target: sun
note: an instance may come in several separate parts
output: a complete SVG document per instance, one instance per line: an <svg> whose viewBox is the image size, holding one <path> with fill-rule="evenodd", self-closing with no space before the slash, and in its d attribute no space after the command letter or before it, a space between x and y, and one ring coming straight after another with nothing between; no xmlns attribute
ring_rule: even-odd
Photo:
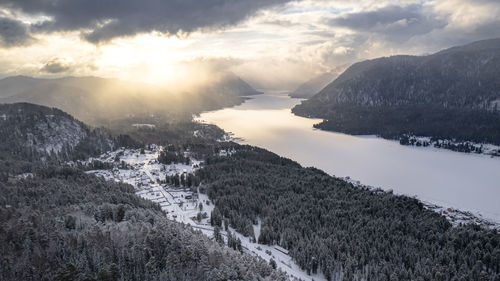
<svg viewBox="0 0 500 281"><path fill-rule="evenodd" d="M107 44L99 47L99 57L97 61L98 68L106 71L107 76L117 77L124 80L143 82L164 86L173 85L182 81L186 80L189 74L181 62L183 62L190 59L190 54L183 51L192 41L188 39L181 39L173 36L169 37L151 34L114 40L111 44Z"/></svg>

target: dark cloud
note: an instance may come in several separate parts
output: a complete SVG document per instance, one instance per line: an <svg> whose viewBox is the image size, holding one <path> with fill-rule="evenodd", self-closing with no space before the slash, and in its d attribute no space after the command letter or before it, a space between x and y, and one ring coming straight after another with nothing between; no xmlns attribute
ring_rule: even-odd
<svg viewBox="0 0 500 281"><path fill-rule="evenodd" d="M30 36L28 28L25 24L19 21L10 18L4 17L0 17L0 44L4 47L12 47L30 44L34 39Z"/></svg>
<svg viewBox="0 0 500 281"><path fill-rule="evenodd" d="M48 62L42 67L41 71L44 72L53 74L66 72L72 68L67 64L67 63L62 60L58 58L57 58Z"/></svg>
<svg viewBox="0 0 500 281"><path fill-rule="evenodd" d="M425 36L412 38L412 40L408 41L408 45L413 46L422 46L422 49L427 50L431 53L435 51L453 46L463 45L471 43L475 41L494 38L500 38L500 20L494 20L492 21L484 22L468 29L458 28L450 28L443 30L438 30L431 34Z"/></svg>
<svg viewBox="0 0 500 281"><path fill-rule="evenodd" d="M262 22L262 24L271 25L279 26L284 27L291 27L295 26L300 25L299 23L295 23L291 21L287 20L269 20L271 21L266 21Z"/></svg>
<svg viewBox="0 0 500 281"><path fill-rule="evenodd" d="M497 21L488 22L477 26L474 31L475 38L473 39L480 39L487 38L500 37L500 20L495 20Z"/></svg>
<svg viewBox="0 0 500 281"><path fill-rule="evenodd" d="M171 34L186 33L201 29L217 29L232 25L248 17L260 9L287 2L292 0L157 0L46 0L0 0L0 5L8 9L21 11L26 14L50 16L51 20L32 26L33 30L40 32L85 30L84 36L88 41L96 43L108 41L116 37L127 36L154 31Z"/></svg>
<svg viewBox="0 0 500 281"><path fill-rule="evenodd" d="M334 38L336 35L336 33L332 31L322 30L318 30L316 31L312 31L304 32L304 34L316 36L326 38Z"/></svg>
<svg viewBox="0 0 500 281"><path fill-rule="evenodd" d="M447 24L447 21L431 10L420 4L414 4L403 7L391 5L379 9L374 11L356 13L352 13L345 16L333 19L329 21L329 25L344 27L361 32L368 32L380 35L389 41L403 42L414 36L428 33L436 29L444 28Z"/></svg>

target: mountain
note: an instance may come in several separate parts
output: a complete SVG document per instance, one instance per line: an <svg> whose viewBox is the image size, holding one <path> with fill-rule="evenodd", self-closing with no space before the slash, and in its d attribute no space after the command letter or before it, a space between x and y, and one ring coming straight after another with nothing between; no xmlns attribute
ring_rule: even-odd
<svg viewBox="0 0 500 281"><path fill-rule="evenodd" d="M239 77L231 73L227 73L222 76L214 82L202 88L205 92L206 91L214 93L218 92L222 93L226 95L247 96L262 94L264 93L256 90L245 81Z"/></svg>
<svg viewBox="0 0 500 281"><path fill-rule="evenodd" d="M43 80L39 79L26 76L12 76L0 80L0 98L4 98L17 95L35 87Z"/></svg>
<svg viewBox="0 0 500 281"><path fill-rule="evenodd" d="M34 163L72 160L77 159L85 159L91 156L95 156L112 149L116 146L116 141L101 129L92 129L83 123L75 119L70 115L58 109L26 103L18 103L14 104L0 104L0 169L4 172L30 172ZM10 164L11 161L23 161L22 167Z"/></svg>
<svg viewBox="0 0 500 281"><path fill-rule="evenodd" d="M295 98L309 98L317 93L336 78L338 76L332 73L328 72L315 77L308 81L302 84L295 90L289 94L290 97Z"/></svg>
<svg viewBox="0 0 500 281"><path fill-rule="evenodd" d="M354 64L316 95L294 108L293 112L298 115L322 118L326 120L317 126L323 129L334 130L357 134L377 134L388 137L397 137L406 133L419 135L471 141L500 143L500 127L499 123L500 97L500 39L490 39L452 48L427 56L401 56L385 57Z"/></svg>
<svg viewBox="0 0 500 281"><path fill-rule="evenodd" d="M331 71L322 74L313 78L306 82L302 84L295 90L289 94L290 97L295 98L301 98L305 99L309 98L313 96L319 92L336 78L346 69L347 65L343 65L334 69Z"/></svg>
<svg viewBox="0 0 500 281"><path fill-rule="evenodd" d="M111 120L133 117L158 116L169 119L188 117L202 111L216 109L241 103L245 99L241 96L260 94L236 75L219 75L219 77L211 82L193 89L189 92L170 92L161 87L142 83L124 81L116 79L109 79L94 77L67 77L55 79L40 79L23 76L10 77L0 80L0 103L28 102L62 109L88 124L101 125Z"/></svg>

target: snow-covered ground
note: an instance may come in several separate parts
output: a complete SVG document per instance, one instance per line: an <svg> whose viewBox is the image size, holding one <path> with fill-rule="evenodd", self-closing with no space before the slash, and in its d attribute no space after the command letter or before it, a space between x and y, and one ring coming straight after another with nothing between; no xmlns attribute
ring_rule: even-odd
<svg viewBox="0 0 500 281"><path fill-rule="evenodd" d="M406 144L411 146L426 147L440 149L447 149L446 147L451 145L452 146L468 145L470 149L478 149L478 151L471 151L470 153L480 154L492 157L496 157L500 156L500 146L495 145L486 143L466 142L459 142L451 140L441 139L437 140L433 140L429 137L419 136L408 136L409 140L413 143Z"/></svg>
<svg viewBox="0 0 500 281"><path fill-rule="evenodd" d="M86 173L104 177L104 179L119 181L131 184L136 189L136 194L144 198L160 204L168 219L187 224L213 239L214 228L210 224L210 216L214 206L206 194L199 193L198 191L192 192L190 188L176 187L164 184L165 177L177 175L181 176L192 173L202 165L201 161L192 159L189 165L177 163L169 165L161 164L157 159L163 147L152 145L151 150L145 150L143 155L139 149L135 150L122 148L115 151L105 153L97 158L91 158L81 164L89 164L95 161L111 164L114 168L107 170L91 170ZM244 251L252 255L260 257L269 262L271 258L275 260L277 267L287 273L292 280L325 280L323 273L309 275L298 266L287 253L286 249L276 246L270 246L253 243L249 237L245 237L230 227L231 233L241 240ZM260 232L260 220L259 224L254 226L254 231L257 239ZM207 215L199 221L197 217L198 213ZM230 155L230 151L224 151L219 155L223 156ZM221 233L226 240L227 232L223 228Z"/></svg>

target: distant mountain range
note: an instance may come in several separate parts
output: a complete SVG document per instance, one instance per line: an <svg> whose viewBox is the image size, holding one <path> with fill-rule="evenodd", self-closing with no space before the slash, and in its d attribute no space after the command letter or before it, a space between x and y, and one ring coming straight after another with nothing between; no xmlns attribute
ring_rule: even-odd
<svg viewBox="0 0 500 281"><path fill-rule="evenodd" d="M0 80L0 103L26 102L59 108L90 124L98 125L106 120L121 119L133 116L148 116L155 115L170 118L177 118L184 115L189 117L193 114L206 110L210 110L241 103L244 96L260 94L247 83L237 76L230 74L224 74L215 79L210 83L187 92L179 93L172 93L160 87L142 83L128 82L116 79L109 79L94 77L68 77L56 79L44 79L21 76L10 77Z"/></svg>
<svg viewBox="0 0 500 281"><path fill-rule="evenodd" d="M295 90L289 94L290 97L295 98L301 98L306 99L312 97L320 91L326 86L339 76L347 67L347 65L343 65L334 69L331 71L322 74L313 78L302 84Z"/></svg>
<svg viewBox="0 0 500 281"><path fill-rule="evenodd" d="M403 134L410 134L462 140L500 143L500 38L475 42L464 46L450 48L428 56L400 56L386 57L360 62L353 65L317 94L293 109L295 114L326 119L318 128L356 134L377 134L395 139Z"/></svg>

